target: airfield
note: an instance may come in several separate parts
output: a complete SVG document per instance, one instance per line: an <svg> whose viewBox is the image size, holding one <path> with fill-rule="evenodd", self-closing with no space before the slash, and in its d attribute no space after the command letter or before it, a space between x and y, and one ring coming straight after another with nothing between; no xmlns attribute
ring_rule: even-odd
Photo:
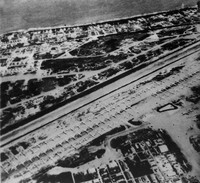
<svg viewBox="0 0 200 183"><path fill-rule="evenodd" d="M157 183L161 182L176 183L194 183L200 181L200 132L200 20L197 7L191 7L114 20L97 23L73 26L64 26L26 30L7 33L0 36L1 47L0 51L1 99L0 119L1 125L1 181L10 183L37 182L88 183Z"/></svg>

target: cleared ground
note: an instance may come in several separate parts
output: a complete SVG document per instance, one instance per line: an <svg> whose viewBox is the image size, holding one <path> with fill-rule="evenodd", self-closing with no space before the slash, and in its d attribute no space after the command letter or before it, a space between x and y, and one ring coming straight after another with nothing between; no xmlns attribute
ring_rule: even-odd
<svg viewBox="0 0 200 183"><path fill-rule="evenodd" d="M188 138L192 135L198 134L199 130L196 125L195 118L199 111L199 103L193 104L185 100L191 93L190 88L199 85L200 81L200 74L199 51L183 57L172 64L163 67L163 63L157 64L162 68L128 85L109 94L65 116L54 122L28 134L11 143L2 147L4 149L21 142L28 142L32 145L27 149L22 151L22 154L16 155L12 160L12 166L18 165L19 161L23 164L27 161L27 158L32 161L30 168L31 172L28 172L23 168L11 175L11 179L18 174L19 178L21 174L26 177L47 165L52 165L62 157L70 156L77 152L80 147L102 134L107 132L112 129L121 125L130 125L127 121L131 119L140 120L149 123L150 126L156 129L163 128L170 134L172 138L179 146L193 167L191 174L193 176L199 176L199 156L190 143ZM174 110L168 112L158 113L156 109L178 99L182 101L183 105ZM111 157L108 150L101 162L97 161L91 162L83 166L83 170L87 166L91 167L99 165L103 162L117 158L117 154ZM174 68L180 67L182 66L180 70L165 77L159 81L154 78L161 72L164 76ZM129 75L127 78L133 79L134 75ZM33 160L37 155L40 160ZM122 80L118 83L124 84L124 80ZM146 72L149 73L148 69L152 70L151 68L147 68ZM46 154L43 158L42 151ZM140 71L143 75L146 71ZM116 85L113 82L112 89ZM75 134L82 134L76 137ZM62 144L58 148L57 144ZM36 142L31 141L34 138ZM95 94L90 96L96 96Z"/></svg>

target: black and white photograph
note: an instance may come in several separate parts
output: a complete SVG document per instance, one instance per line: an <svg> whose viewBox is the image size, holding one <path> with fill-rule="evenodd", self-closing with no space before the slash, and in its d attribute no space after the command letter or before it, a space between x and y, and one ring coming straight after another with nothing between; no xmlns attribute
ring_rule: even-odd
<svg viewBox="0 0 200 183"><path fill-rule="evenodd" d="M1 158L0 169L0 183L200 183L200 0L0 0L0 152Z"/></svg>

